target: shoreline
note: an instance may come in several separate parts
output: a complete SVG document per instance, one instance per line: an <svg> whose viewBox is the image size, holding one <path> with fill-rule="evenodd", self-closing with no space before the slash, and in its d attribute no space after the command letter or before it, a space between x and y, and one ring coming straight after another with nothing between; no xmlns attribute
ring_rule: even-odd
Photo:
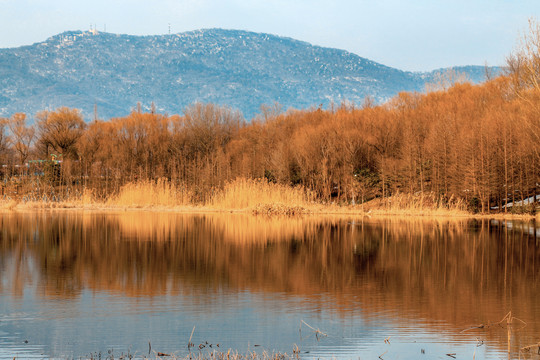
<svg viewBox="0 0 540 360"><path fill-rule="evenodd" d="M438 209L374 209L362 210L361 205L353 206L346 206L317 204L307 207L296 207L280 204L263 204L256 207L239 208L218 208L206 205L141 205L137 204L129 205L120 205L100 203L60 202L56 203L0 201L0 213L19 212L47 211L78 212L141 212L191 214L241 214L257 216L284 216L288 217L303 216L344 216L378 218L440 219L447 219L452 218L456 219L503 220L540 221L540 215L503 213L483 213L475 214L461 211Z"/></svg>

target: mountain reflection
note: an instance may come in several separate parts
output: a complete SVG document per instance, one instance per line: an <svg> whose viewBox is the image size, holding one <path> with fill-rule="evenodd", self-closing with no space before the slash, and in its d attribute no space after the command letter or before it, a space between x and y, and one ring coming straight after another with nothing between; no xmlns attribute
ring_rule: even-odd
<svg viewBox="0 0 540 360"><path fill-rule="evenodd" d="M0 293L20 296L26 284L35 281L42 296L68 298L78 296L83 289L114 292L133 297L149 297L190 292L202 295L225 289L292 294L304 297L317 306L328 308L345 317L350 312L378 313L385 310L399 312L405 318L442 320L460 330L474 324L500 320L511 309L519 319L536 319L540 313L537 297L540 289L540 248L536 232L528 225L512 224L511 230L505 224L485 221L452 221L358 220L342 218L270 218L241 215L190 215L126 212L112 214L80 213L13 213L0 215ZM539 332L538 323L528 324L530 331Z"/></svg>

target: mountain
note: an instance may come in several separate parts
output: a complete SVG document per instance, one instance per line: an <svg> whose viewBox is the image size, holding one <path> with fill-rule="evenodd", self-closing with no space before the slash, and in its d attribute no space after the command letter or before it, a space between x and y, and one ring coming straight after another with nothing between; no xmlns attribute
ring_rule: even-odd
<svg viewBox="0 0 540 360"><path fill-rule="evenodd" d="M406 72L379 64L346 51L316 46L297 40L266 34L233 30L209 29L176 34L153 36L135 36L93 32L71 31L54 36L41 43L15 48L0 49L0 116L9 116L16 112L25 112L33 116L37 111L65 106L82 109L86 119L92 119L96 104L100 119L127 115L139 102L148 110L154 101L157 111L180 115L186 106L195 102L210 102L237 108L249 119L259 112L261 104L279 103L285 108L304 108L348 101L361 104L367 95L380 103L403 91L423 91L426 82L431 82L438 71L427 73ZM470 66L456 69L465 73L475 82L483 81L484 66Z"/></svg>

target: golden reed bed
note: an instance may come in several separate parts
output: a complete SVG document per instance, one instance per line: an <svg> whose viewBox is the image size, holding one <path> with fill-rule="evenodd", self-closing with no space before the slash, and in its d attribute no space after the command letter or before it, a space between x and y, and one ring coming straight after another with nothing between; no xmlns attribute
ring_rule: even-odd
<svg viewBox="0 0 540 360"><path fill-rule="evenodd" d="M540 220L540 215L520 215L499 213L495 214L473 214L467 211L465 202L458 199L451 199L443 202L432 194L411 195L407 194L399 194L383 199L379 198L363 204L353 205L342 205L317 202L314 193L302 187L293 187L269 182L259 179L241 179L226 183L222 190L217 188L207 203L195 203L193 192L185 186L176 186L165 180L129 183L122 187L119 192L104 200L99 200L89 191L85 191L77 197L62 202L7 200L0 201L0 210L65 209L94 210L119 210L136 209L185 212L240 212L271 215L334 214L380 216L479 217L501 218L510 217Z"/></svg>

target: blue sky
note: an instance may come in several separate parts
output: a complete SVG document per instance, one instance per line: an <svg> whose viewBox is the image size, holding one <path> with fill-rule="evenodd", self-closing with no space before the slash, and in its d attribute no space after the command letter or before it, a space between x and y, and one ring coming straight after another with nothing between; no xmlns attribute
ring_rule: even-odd
<svg viewBox="0 0 540 360"><path fill-rule="evenodd" d="M527 30L527 18L540 18L540 0L326 0L114 0L91 0L86 2L70 0L0 0L0 48L27 45L44 40L53 35L68 30L88 30L94 23L99 31L105 28L108 32L140 35L168 33L169 23L173 33L214 27L265 32L294 38L318 45L343 49L386 65L406 70L423 71L455 65L476 64L501 65L515 45L520 34Z"/></svg>

